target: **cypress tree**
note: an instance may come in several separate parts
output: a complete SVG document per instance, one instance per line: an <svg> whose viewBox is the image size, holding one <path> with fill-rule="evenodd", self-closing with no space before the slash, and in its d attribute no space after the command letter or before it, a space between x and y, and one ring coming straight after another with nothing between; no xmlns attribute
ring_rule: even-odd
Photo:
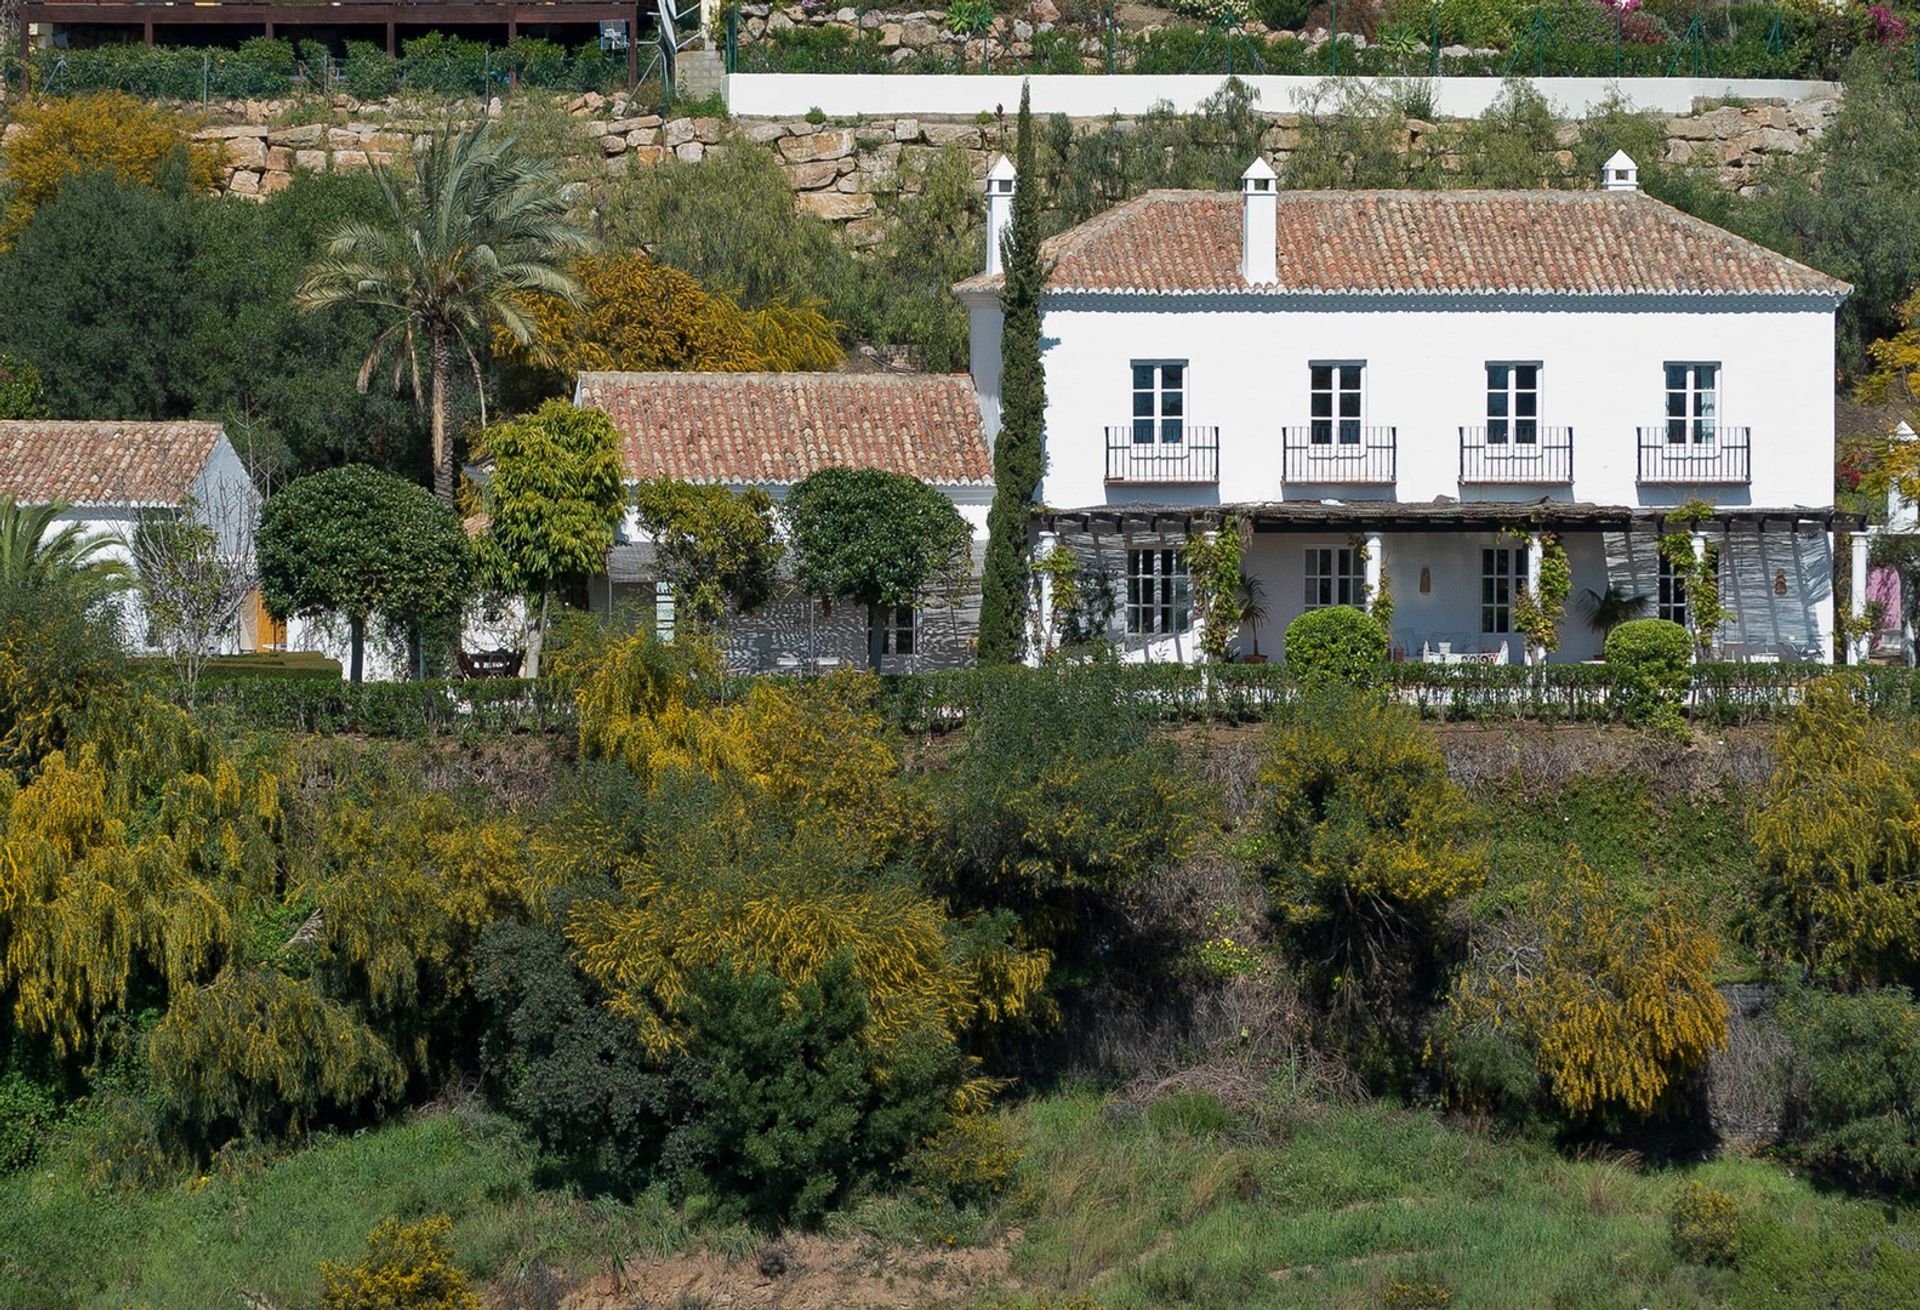
<svg viewBox="0 0 1920 1310"><path fill-rule="evenodd" d="M1046 399L1040 348L1040 297L1046 274L1040 259L1040 200L1029 89L1023 84L1015 149L1016 185L1009 228L1003 240L1001 424L994 451L995 496L988 519L989 533L983 580L978 654L980 663L1013 663L1022 657L1028 599L1028 525L1044 464L1043 427Z"/></svg>

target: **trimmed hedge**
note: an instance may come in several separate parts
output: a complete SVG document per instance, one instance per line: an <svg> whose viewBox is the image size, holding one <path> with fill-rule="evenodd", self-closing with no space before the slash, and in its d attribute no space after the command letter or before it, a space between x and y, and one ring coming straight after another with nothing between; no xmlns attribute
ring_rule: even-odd
<svg viewBox="0 0 1920 1310"><path fill-rule="evenodd" d="M1356 607L1340 605L1306 611L1291 621L1285 630L1283 672L1301 686L1336 685L1359 686L1372 685L1387 662L1388 642L1381 625Z"/></svg>
<svg viewBox="0 0 1920 1310"><path fill-rule="evenodd" d="M130 44L35 52L32 60L34 87L38 93L57 95L116 90L151 99L194 101L287 96L303 78L317 91L329 57L326 46L314 41L293 42L253 37L236 49L153 46ZM371 42L348 41L339 85L357 98L374 100L402 90L476 96L503 94L512 76L523 87L553 90L610 90L626 83L626 56L612 56L591 42L572 50L536 37L518 37L501 48L436 32L403 43L398 59Z"/></svg>
<svg viewBox="0 0 1920 1310"><path fill-rule="evenodd" d="M521 733L571 733L575 723L571 694L554 680L485 679L361 685L309 678L207 679L199 691L202 708L234 715L251 726L301 732L407 736ZM1296 686L1280 666L1250 665L1100 664L1031 669L972 669L881 678L881 713L901 730L917 735L940 734L961 726L990 681L1006 678L1099 677L1144 699L1163 722L1260 721L1296 694ZM1386 664L1379 677L1386 694L1438 721L1491 722L1622 722L1632 694L1617 671L1595 663L1535 667ZM1682 711L1697 725L1726 726L1777 720L1797 705L1802 687L1833 669L1819 665L1699 664L1692 666ZM1920 676L1907 668L1874 668L1857 672L1859 693L1877 714L1903 717L1920 711ZM755 679L738 675L716 689L725 698L742 696Z"/></svg>
<svg viewBox="0 0 1920 1310"><path fill-rule="evenodd" d="M1625 621L1611 630L1604 643L1605 666L1616 678L1624 715L1632 722L1644 723L1676 715L1689 689L1693 641L1684 626L1670 620L1648 618Z"/></svg>

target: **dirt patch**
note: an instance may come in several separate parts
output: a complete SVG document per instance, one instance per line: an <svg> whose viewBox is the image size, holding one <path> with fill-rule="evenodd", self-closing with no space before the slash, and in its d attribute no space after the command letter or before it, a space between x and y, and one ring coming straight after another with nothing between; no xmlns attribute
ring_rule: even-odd
<svg viewBox="0 0 1920 1310"><path fill-rule="evenodd" d="M863 1238L787 1237L746 1258L731 1258L719 1252L695 1252L627 1261L618 1274L599 1275L571 1290L558 1302L562 1310L723 1310L881 1310L910 1310L959 1304L995 1290L1018 1291L1022 1285L1009 1274L1010 1251L1020 1235L1011 1232L992 1245L951 1249L886 1247Z"/></svg>

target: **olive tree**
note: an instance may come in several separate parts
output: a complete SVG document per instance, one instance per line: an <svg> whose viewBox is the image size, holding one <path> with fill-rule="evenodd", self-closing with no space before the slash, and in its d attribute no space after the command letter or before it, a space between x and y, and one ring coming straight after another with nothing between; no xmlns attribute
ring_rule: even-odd
<svg viewBox="0 0 1920 1310"><path fill-rule="evenodd" d="M473 557L461 523L451 505L403 478L365 465L345 465L296 480L266 502L258 531L260 587L268 611L277 618L335 613L346 617L351 631L350 677L362 681L366 624L375 614L408 624L413 634L415 672L419 667L418 630L421 619L457 612L469 591Z"/></svg>
<svg viewBox="0 0 1920 1310"><path fill-rule="evenodd" d="M957 577L967 566L973 531L948 499L931 486L912 477L874 469L829 468L815 473L793 486L785 506L800 585L811 594L862 603L869 608L868 664L878 668L883 630L873 609L911 604L920 591L938 579Z"/></svg>

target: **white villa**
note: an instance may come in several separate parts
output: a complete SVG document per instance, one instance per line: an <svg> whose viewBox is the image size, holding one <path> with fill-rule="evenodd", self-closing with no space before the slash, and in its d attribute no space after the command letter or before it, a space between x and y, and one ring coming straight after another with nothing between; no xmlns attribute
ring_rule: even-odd
<svg viewBox="0 0 1920 1310"><path fill-rule="evenodd" d="M1696 532L1695 551L1719 543L1728 658L1831 659L1833 531L1854 523L1834 510L1834 315L1849 286L1640 194L1632 160L1617 154L1599 191L1282 192L1264 160L1247 168L1240 193L1157 191L1128 202L1047 242L1042 327L1047 404L1036 550L1064 541L1117 588L1111 635L1132 660L1189 660L1195 650L1181 543L1236 517L1253 530L1245 566L1263 590L1266 615L1239 645L1278 655L1287 623L1308 607L1367 603L1384 583L1393 596L1392 645L1402 659L1520 661L1527 656L1513 626L1512 597L1540 568L1545 533L1567 550L1574 591L1644 598L1646 615L1684 619L1687 598L1655 546L1676 506L1705 500L1715 512ZM1003 157L988 175L988 266L956 289L972 313L972 378L989 441L999 427L1001 327L999 249L1018 179ZM1555 660L1591 659L1601 640L1569 604ZM1855 535L1857 595L1864 594L1865 536Z"/></svg>
<svg viewBox="0 0 1920 1310"><path fill-rule="evenodd" d="M245 526L234 525L235 548L250 549L252 520L262 499L220 423L191 421L103 422L60 420L0 420L0 494L22 505L65 505L55 524L78 523L86 536L104 538L106 555L132 566L128 541L144 515L212 514L208 525L224 532L229 514L249 521ZM256 599L244 607L224 648L225 652L258 650L287 644L286 631L265 614ZM129 595L121 600L124 631L134 649L151 648L138 596Z"/></svg>

